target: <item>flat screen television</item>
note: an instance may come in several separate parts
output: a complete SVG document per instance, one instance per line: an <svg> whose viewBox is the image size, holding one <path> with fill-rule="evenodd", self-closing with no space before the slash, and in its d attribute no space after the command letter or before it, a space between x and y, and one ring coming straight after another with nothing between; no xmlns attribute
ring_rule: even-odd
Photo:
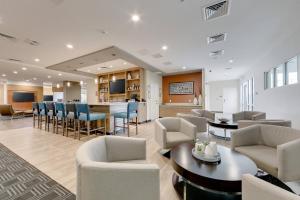
<svg viewBox="0 0 300 200"><path fill-rule="evenodd" d="M35 93L25 92L13 92L13 101L16 102L33 102L35 101L34 94Z"/></svg>
<svg viewBox="0 0 300 200"><path fill-rule="evenodd" d="M44 95L43 97L43 101L53 101L53 95Z"/></svg>
<svg viewBox="0 0 300 200"><path fill-rule="evenodd" d="M120 94L125 93L125 79L117 79L119 80L111 81L110 82L110 94Z"/></svg>

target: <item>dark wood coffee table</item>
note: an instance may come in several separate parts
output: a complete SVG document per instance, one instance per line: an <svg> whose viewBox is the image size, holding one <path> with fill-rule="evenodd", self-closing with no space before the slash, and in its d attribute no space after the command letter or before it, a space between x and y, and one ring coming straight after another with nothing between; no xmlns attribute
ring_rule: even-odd
<svg viewBox="0 0 300 200"><path fill-rule="evenodd" d="M225 199L241 199L241 182L243 174L250 174L255 175L257 172L257 166L250 158L223 146L218 145L218 150L221 156L221 161L217 163L207 163L194 158L191 152L195 144L189 143L184 143L177 146L171 150L171 154L172 166L178 175L173 177L173 185L180 184L178 181L182 178L184 187L183 194L184 199L192 199L193 194L189 194L189 191L197 190L198 194L197 196L201 195L211 200L218 199L218 200Z"/></svg>
<svg viewBox="0 0 300 200"><path fill-rule="evenodd" d="M226 123L220 122L219 120L211 121L213 120L208 120L207 122L209 126L215 127L216 128L220 128L224 130L224 134L223 136L221 135L216 135L214 131L210 131L208 130L209 133L215 136L226 140L230 140L230 136L227 136L227 130L230 129L238 129L238 124L235 122L230 121Z"/></svg>

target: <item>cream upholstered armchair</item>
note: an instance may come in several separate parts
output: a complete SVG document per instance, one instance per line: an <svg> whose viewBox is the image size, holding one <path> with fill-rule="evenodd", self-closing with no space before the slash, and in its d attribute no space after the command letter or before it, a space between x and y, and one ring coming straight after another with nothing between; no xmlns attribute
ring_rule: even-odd
<svg viewBox="0 0 300 200"><path fill-rule="evenodd" d="M159 200L160 196L159 169L157 165L153 164L146 164L146 143L145 139L130 138L114 136L103 136L89 141L83 144L78 150L76 154L77 172L77 200L97 200L101 199L106 200L114 200L118 199L127 200Z"/></svg>
<svg viewBox="0 0 300 200"><path fill-rule="evenodd" d="M182 118L190 122L196 126L197 127L197 131L198 133L202 132L206 132L207 130L207 118L203 117L199 117L195 115L182 113L177 113L177 117Z"/></svg>
<svg viewBox="0 0 300 200"><path fill-rule="evenodd" d="M196 138L197 131L197 127L184 119L177 117L166 117L164 118L156 119L155 122L155 138L158 144L164 149L170 149L175 146L181 143L194 141Z"/></svg>
<svg viewBox="0 0 300 200"><path fill-rule="evenodd" d="M208 119L209 120L210 120L214 121L215 119L215 113L207 110L199 109L192 109L191 112L197 116L200 117L204 117Z"/></svg>
<svg viewBox="0 0 300 200"><path fill-rule="evenodd" d="M278 120L270 119L266 120L264 119L262 120L240 120L236 123L238 123L238 128L243 128L253 125L258 124L262 124L273 125L278 126L291 127L292 122L289 120Z"/></svg>
<svg viewBox="0 0 300 200"><path fill-rule="evenodd" d="M271 125L254 125L231 132L231 145L232 149L248 156L256 163L259 168L276 177L277 177L283 181L296 181L300 180L300 162L299 158L300 150L300 130L290 128Z"/></svg>
<svg viewBox="0 0 300 200"><path fill-rule="evenodd" d="M234 122L238 122L240 120L259 120L266 119L266 113L262 112L254 111L241 111L243 112L234 113L232 116L232 118Z"/></svg>
<svg viewBox="0 0 300 200"><path fill-rule="evenodd" d="M245 200L300 200L300 197L297 195L283 189L256 177L248 174L247 174L243 176L242 181L242 199Z"/></svg>

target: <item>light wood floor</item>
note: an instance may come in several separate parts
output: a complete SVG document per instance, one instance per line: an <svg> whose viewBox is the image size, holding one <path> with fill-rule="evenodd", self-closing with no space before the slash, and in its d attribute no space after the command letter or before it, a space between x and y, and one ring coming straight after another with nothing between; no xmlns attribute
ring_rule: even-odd
<svg viewBox="0 0 300 200"><path fill-rule="evenodd" d="M0 131L0 142L9 148L14 152L32 164L46 174L61 184L74 193L75 193L76 183L75 158L75 153L78 148L83 142L95 137L96 136L87 137L83 137L81 141L70 138L73 136L66 137L41 130L36 128L32 128L32 121L28 119L13 120L17 128L18 129L9 129L14 127L12 121L0 121L2 131ZM139 135L136 137L147 138L147 158L149 162L156 163L160 168L161 200L175 200L179 199L172 185L171 178L174 172L170 164L170 160L164 157L159 154L159 147L154 140L154 127L153 123L148 123L139 126ZM133 127L130 134L135 137L135 130ZM27 128L19 128L21 125ZM6 126L7 130L3 130Z"/></svg>

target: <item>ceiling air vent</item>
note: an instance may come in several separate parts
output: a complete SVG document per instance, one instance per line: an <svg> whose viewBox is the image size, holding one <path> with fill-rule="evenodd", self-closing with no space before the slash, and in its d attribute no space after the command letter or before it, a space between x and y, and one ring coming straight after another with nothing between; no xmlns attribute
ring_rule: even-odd
<svg viewBox="0 0 300 200"><path fill-rule="evenodd" d="M225 41L226 37L226 34L224 33L220 33L222 34L212 35L214 36L209 36L207 39L208 44L210 44L218 42Z"/></svg>
<svg viewBox="0 0 300 200"><path fill-rule="evenodd" d="M157 54L153 54L152 57L158 59L158 58L162 58L163 56L159 53L155 53Z"/></svg>
<svg viewBox="0 0 300 200"><path fill-rule="evenodd" d="M216 57L224 54L224 50L216 50L218 51L213 51L209 53L209 56L214 57Z"/></svg>
<svg viewBox="0 0 300 200"><path fill-rule="evenodd" d="M10 61L17 62L22 62L22 60L11 58L7 59Z"/></svg>
<svg viewBox="0 0 300 200"><path fill-rule="evenodd" d="M3 39L14 40L12 41L18 40L13 36L2 33L0 33L0 37L5 38Z"/></svg>
<svg viewBox="0 0 300 200"><path fill-rule="evenodd" d="M38 41L27 39L25 39L24 42L30 45L35 46L39 46L40 43Z"/></svg>
<svg viewBox="0 0 300 200"><path fill-rule="evenodd" d="M204 14L205 20L209 20L226 15L228 14L228 8L229 4L228 0L224 0L217 3L215 3L204 8Z"/></svg>

